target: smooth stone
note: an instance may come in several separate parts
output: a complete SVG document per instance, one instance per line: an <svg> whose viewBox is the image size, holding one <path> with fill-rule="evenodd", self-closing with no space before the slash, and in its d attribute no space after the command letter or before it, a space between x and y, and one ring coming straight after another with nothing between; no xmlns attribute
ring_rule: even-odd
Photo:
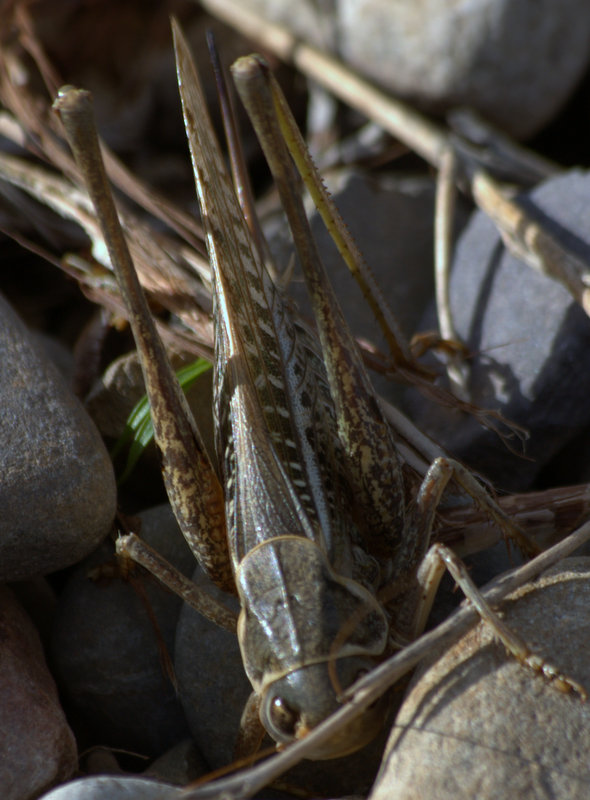
<svg viewBox="0 0 590 800"><path fill-rule="evenodd" d="M275 0L247 0L246 5L268 20L284 25L298 36L324 50L331 51L362 75L430 112L441 113L460 106L471 107L515 137L530 137L553 118L574 90L589 62L590 7L581 0L567 0L558 7L550 0L500 0L449 2L445 0L342 0L338 3L293 5Z"/></svg>
<svg viewBox="0 0 590 800"><path fill-rule="evenodd" d="M53 588L46 578L40 576L24 581L10 584L9 586L19 602L34 624L46 652L49 652L53 625L57 604L57 597Z"/></svg>
<svg viewBox="0 0 590 800"><path fill-rule="evenodd" d="M181 789L149 779L123 776L95 776L86 778L82 778L61 786L42 796L39 800L180 800L183 794Z"/></svg>
<svg viewBox="0 0 590 800"><path fill-rule="evenodd" d="M179 786L184 786L195 781L206 773L208 769L202 755L197 749L193 740L189 738L179 742L152 762L148 769L143 772L143 776Z"/></svg>
<svg viewBox="0 0 590 800"><path fill-rule="evenodd" d="M590 779L590 707L576 694L565 694L508 655L489 627L481 623L418 676L396 720L370 800L402 800L406 798L446 800L476 797L481 800L503 797L572 799L587 796ZM501 605L503 621L523 637L528 647L584 686L590 689L590 623L587 609L590 602L590 558L570 558L548 570L538 581L522 587Z"/></svg>
<svg viewBox="0 0 590 800"><path fill-rule="evenodd" d="M496 434L486 430L472 417L425 400L414 391L408 396L408 409L418 427L441 444L449 452L488 477L500 490L523 491L530 487L540 471L569 442L575 443L590 423L590 319L562 285L528 267L506 250L493 223L481 212L476 212L459 240L453 262L450 292L451 306L456 332L473 356L467 361L471 373L468 386L471 401L483 409L499 409L506 418L525 427L530 435L525 448L526 460L511 453ZM590 257L590 230L586 221L590 199L590 173L574 170L547 181L520 199L522 204L578 255ZM421 323L425 330L434 326L432 311ZM587 462L587 452L579 454L579 466ZM572 468L568 480L577 482Z"/></svg>
<svg viewBox="0 0 590 800"><path fill-rule="evenodd" d="M0 388L0 433L3 444L0 461L3 478L0 493L0 581L16 581L61 569L78 561L94 549L110 530L116 507L116 490L112 464L97 430L81 404L68 388L64 380L6 301L0 297Z"/></svg>
<svg viewBox="0 0 590 800"><path fill-rule="evenodd" d="M34 341L41 347L48 357L55 365L61 374L70 385L76 368L73 353L61 341L37 331L31 331Z"/></svg>
<svg viewBox="0 0 590 800"><path fill-rule="evenodd" d="M85 750L81 756L79 766L79 775L111 775L118 776L126 773L117 759L117 751L107 747L98 746ZM119 756L124 755L120 752Z"/></svg>
<svg viewBox="0 0 590 800"><path fill-rule="evenodd" d="M88 574L104 565L115 566L113 547L106 544L74 570L61 595L55 623L52 650L56 676L79 738L89 743L118 747L154 757L188 735L184 714L162 662L161 644L172 659L176 622L182 601L157 583L156 579L142 572L130 582L117 577L91 580ZM153 508L141 514L141 537L182 571L190 575L194 565L194 558L179 531L168 505ZM150 618L151 614L156 620L158 632Z"/></svg>
<svg viewBox="0 0 590 800"><path fill-rule="evenodd" d="M4 800L31 800L51 786L72 776L77 767L76 743L60 705L56 687L47 667L40 639L30 619L7 587L0 586L0 726L2 743L0 747L0 794Z"/></svg>
<svg viewBox="0 0 590 800"><path fill-rule="evenodd" d="M567 0L558 8L549 0L526 0L516 3L511 0L472 0L448 3L444 0L420 0L411 4L386 0L342 0L339 16L341 51L345 60L368 76L428 110L439 113L461 106L470 107L514 137L530 137L553 119L575 88L589 63L590 7L580 0Z"/></svg>
<svg viewBox="0 0 590 800"><path fill-rule="evenodd" d="M212 770L232 762L242 711L251 691L251 686L245 674L236 636L210 622L185 604L180 613L176 633L174 664L179 688L179 695L192 736ZM240 609L237 600L213 586L201 570L197 567L192 576L193 582L216 599L236 611Z"/></svg>
<svg viewBox="0 0 590 800"><path fill-rule="evenodd" d="M85 406L103 436L110 439L118 439L124 430L127 419L133 408L146 393L141 366L137 352L135 350L115 359L107 368L102 376L96 382L85 399Z"/></svg>

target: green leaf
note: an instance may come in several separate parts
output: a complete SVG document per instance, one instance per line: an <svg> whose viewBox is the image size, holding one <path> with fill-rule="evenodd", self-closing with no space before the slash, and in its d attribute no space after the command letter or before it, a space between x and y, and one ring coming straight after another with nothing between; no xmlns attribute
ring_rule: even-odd
<svg viewBox="0 0 590 800"><path fill-rule="evenodd" d="M122 485L129 477L136 465L141 455L153 438L154 432L150 412L150 404L146 394L134 407L127 419L124 430L112 449L110 454L113 461L125 448L129 448L125 466L118 480L118 486ZM197 379L213 366L204 359L200 358L178 370L176 374L182 389L186 393Z"/></svg>

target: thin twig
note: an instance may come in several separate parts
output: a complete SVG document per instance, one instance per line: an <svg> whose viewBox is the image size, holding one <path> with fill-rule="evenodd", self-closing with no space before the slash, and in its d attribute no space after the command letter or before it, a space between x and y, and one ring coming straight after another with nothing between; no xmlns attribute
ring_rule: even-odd
<svg viewBox="0 0 590 800"><path fill-rule="evenodd" d="M435 209L435 294L440 333L443 340L454 341L458 340L453 324L449 292L452 251L452 239L456 193L457 157L453 150L449 149L442 157L438 173ZM453 353L444 356L449 380L452 391L463 400L468 400L467 387L468 372L465 361L461 362Z"/></svg>
<svg viewBox="0 0 590 800"><path fill-rule="evenodd" d="M587 265L584 261L563 246L560 241L539 222L533 218L518 205L499 193L495 181L486 173L479 171L473 177L471 186L474 198L478 205L496 224L508 249L529 266L541 273L558 280L570 293L586 312L590 315L590 278Z"/></svg>

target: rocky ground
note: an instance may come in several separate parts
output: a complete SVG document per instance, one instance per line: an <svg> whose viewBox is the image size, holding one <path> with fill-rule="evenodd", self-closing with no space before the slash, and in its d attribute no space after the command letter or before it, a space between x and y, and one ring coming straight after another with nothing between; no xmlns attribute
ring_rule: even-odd
<svg viewBox="0 0 590 800"><path fill-rule="evenodd" d="M126 201L146 263L155 252L163 275L145 265L144 279L176 365L212 352L208 287L187 271L181 243L198 259L198 230L182 216L175 233L170 226L172 206L194 215L196 206L178 102L168 15L174 12L188 32L199 62L206 65L204 31L213 26L225 62L257 48L194 4L173 0L147 8L144 3L60 4L39 1L2 3L0 86L0 464L0 795L12 799L180 798L179 787L230 762L241 711L249 692L235 638L209 624L141 572L123 580L114 556L114 531L133 528L189 577L196 566L167 505L153 446L147 449L129 480L116 487L124 463L108 455L143 387L133 344L97 238L47 208L62 190L80 216L86 212L71 188L26 193L4 156L69 173L50 123L45 85L76 84L93 90L101 135L128 168L163 197L159 218L140 192ZM524 155L495 162L499 178L510 183L531 216L585 266L590 262L590 114L590 7L578 0L532 2L442 3L434 0L405 4L382 1L289 4L250 0L239 5L260 15L261 23L280 23L445 127L457 124L457 107L474 109L535 156L523 180ZM589 472L590 321L583 291L588 274L566 285L530 267L531 258L508 249L497 228L466 191L457 200L450 299L455 328L467 352L469 398L480 407L496 409L529 432L524 453L516 453L473 417L441 405L385 375L382 340L311 206L311 223L348 320L373 357L377 389L455 456L485 476L500 495L581 484L567 510L549 494L530 516L547 530L567 513L570 530L586 520ZM590 712L577 696L562 694L506 657L487 629L481 625L415 680L392 729L366 751L334 763L306 762L284 779L318 796L390 798L581 797L590 785L587 754ZM403 141L385 134L288 65L267 46L265 52L307 132L332 194L407 337L435 328L433 262L436 170ZM506 618L536 650L589 689L588 562L577 557L520 591L504 607ZM271 248L281 266L288 264L292 250L254 140L244 126L245 147ZM190 402L212 449L210 372L191 388ZM511 564L503 544L474 564L476 578L486 580ZM289 288L305 315L305 300L296 266ZM427 355L424 362L439 370L446 385L440 357Z"/></svg>

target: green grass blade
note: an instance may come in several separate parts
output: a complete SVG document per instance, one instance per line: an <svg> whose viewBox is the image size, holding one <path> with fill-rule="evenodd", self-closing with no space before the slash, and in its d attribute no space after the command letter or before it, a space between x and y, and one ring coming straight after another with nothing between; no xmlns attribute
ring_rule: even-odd
<svg viewBox="0 0 590 800"><path fill-rule="evenodd" d="M128 446L128 452L125 466L118 479L118 486L122 485L129 477L136 465L141 455L153 438L154 432L150 412L150 406L148 398L145 394L133 408L127 419L124 430L112 449L110 454L113 461ZM186 394L197 379L213 366L204 359L200 358L178 370L176 374L181 387Z"/></svg>

